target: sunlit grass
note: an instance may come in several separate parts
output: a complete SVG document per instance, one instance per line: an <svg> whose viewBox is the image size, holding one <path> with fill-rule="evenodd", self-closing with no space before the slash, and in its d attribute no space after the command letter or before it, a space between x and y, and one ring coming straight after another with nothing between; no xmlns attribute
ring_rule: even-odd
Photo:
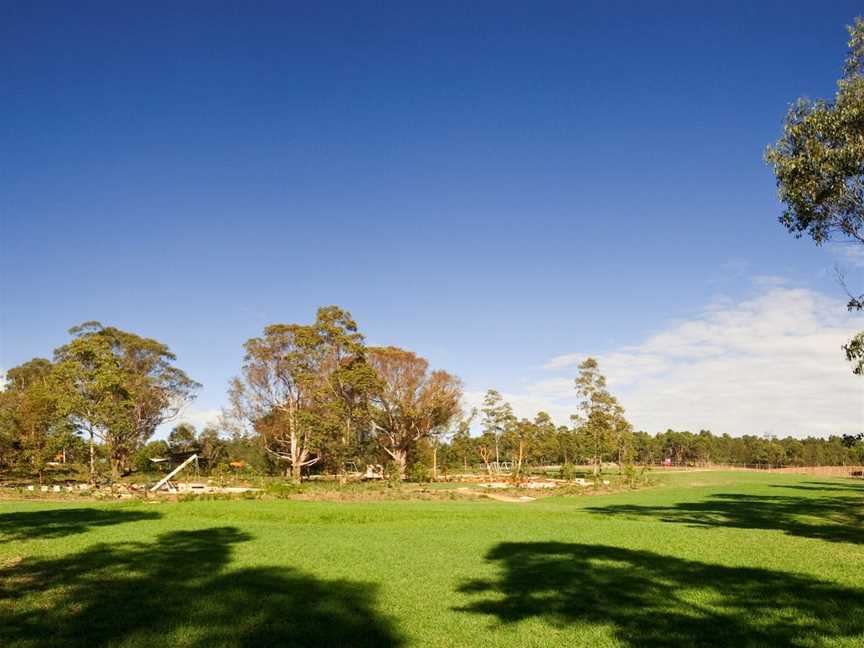
<svg viewBox="0 0 864 648"><path fill-rule="evenodd" d="M864 483L790 475L704 472L664 475L649 489L609 495L545 498L525 504L485 501L220 501L104 504L24 502L0 502L0 645L292 645L595 645L694 645L864 645Z"/></svg>

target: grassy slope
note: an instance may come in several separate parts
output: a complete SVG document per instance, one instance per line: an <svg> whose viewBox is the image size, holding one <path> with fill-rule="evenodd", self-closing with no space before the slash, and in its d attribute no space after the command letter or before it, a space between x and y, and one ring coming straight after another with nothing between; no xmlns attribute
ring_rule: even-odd
<svg viewBox="0 0 864 648"><path fill-rule="evenodd" d="M708 472L666 475L658 487L631 493L592 497L551 497L528 504L459 501L321 502L261 501L108 504L0 502L0 645L165 645L167 632L173 645L289 645L291 641L340 645L670 645L864 645L864 483L802 476Z"/></svg>

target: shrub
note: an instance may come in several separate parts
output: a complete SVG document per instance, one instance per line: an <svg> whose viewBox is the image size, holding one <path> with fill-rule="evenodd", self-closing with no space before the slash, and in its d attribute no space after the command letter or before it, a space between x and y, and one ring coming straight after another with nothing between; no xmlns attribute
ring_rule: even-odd
<svg viewBox="0 0 864 648"><path fill-rule="evenodd" d="M408 481L419 483L427 483L431 481L431 469L418 461L410 466L407 476Z"/></svg>
<svg viewBox="0 0 864 648"><path fill-rule="evenodd" d="M303 491L303 487L299 484L292 482L276 481L274 482L268 482L264 485L265 493L276 498L285 499L297 494Z"/></svg>
<svg viewBox="0 0 864 648"><path fill-rule="evenodd" d="M388 486L392 488L399 487L401 486L400 466L395 462L389 462L385 467Z"/></svg>

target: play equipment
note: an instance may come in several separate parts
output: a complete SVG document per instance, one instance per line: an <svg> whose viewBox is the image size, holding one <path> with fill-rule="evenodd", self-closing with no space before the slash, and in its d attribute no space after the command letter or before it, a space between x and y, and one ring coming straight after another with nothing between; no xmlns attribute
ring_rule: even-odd
<svg viewBox="0 0 864 648"><path fill-rule="evenodd" d="M166 486L170 492L177 492L177 489L170 480L190 464L197 461L198 455L194 453L162 479L154 486L150 490L150 492L156 492Z"/></svg>

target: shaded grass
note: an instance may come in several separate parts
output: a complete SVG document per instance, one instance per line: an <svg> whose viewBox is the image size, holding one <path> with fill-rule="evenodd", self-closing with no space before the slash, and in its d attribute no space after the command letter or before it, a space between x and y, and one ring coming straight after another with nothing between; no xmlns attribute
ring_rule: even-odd
<svg viewBox="0 0 864 648"><path fill-rule="evenodd" d="M143 510L100 509L87 507L63 508L52 510L36 510L5 513L0 517L0 542L22 541L37 538L64 538L76 533L84 533L94 528L143 520L152 520L159 517L156 512Z"/></svg>
<svg viewBox="0 0 864 648"><path fill-rule="evenodd" d="M861 542L861 482L815 479L811 476L741 473L664 474L657 488L590 498L550 497L528 504L474 501L307 502L303 501L229 501L98 504L87 507L27 501L0 504L0 646L301 645L547 646L552 645L864 645L864 546Z"/></svg>
<svg viewBox="0 0 864 648"><path fill-rule="evenodd" d="M858 484L822 484L807 483L770 485L793 494L731 493L716 493L696 501L680 501L670 505L632 504L594 506L587 509L602 516L621 515L636 518L653 517L666 522L699 526L731 527L755 530L778 530L787 534L808 538L816 538L831 542L864 543L864 492Z"/></svg>
<svg viewBox="0 0 864 648"><path fill-rule="evenodd" d="M701 646L816 645L826 638L853 641L864 638L864 603L861 590L836 586L816 579L762 569L725 567L648 552L598 545L549 542L545 543L499 543L489 553L486 559L500 564L501 574L498 579L469 581L460 588L465 593L494 593L459 610L494 616L508 624L536 616L556 626L588 623L607 626L622 644L640 646L696 645Z"/></svg>
<svg viewBox="0 0 864 648"><path fill-rule="evenodd" d="M397 646L400 642L389 621L372 609L375 585L345 581L323 581L288 567L224 569L230 563L232 545L251 540L248 535L231 526L192 531L176 531L159 536L154 543L125 542L108 545L100 544L66 557L22 563L5 571L0 598L12 607L0 629L0 642L4 645L60 646L125 645L153 646L162 644L166 633L172 634L173 641L189 646L240 645ZM14 603L36 599L39 605Z"/></svg>

